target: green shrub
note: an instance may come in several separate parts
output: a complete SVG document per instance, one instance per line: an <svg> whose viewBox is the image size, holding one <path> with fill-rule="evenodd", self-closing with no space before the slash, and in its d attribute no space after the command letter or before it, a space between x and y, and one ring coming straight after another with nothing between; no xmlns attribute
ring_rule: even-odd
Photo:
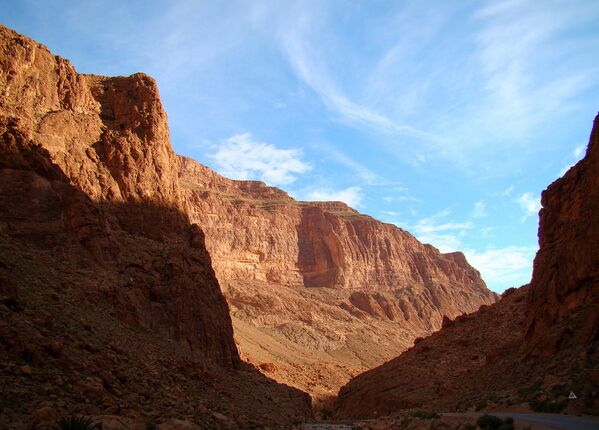
<svg viewBox="0 0 599 430"><path fill-rule="evenodd" d="M529 402L529 405L533 411L537 412L552 413L560 413L564 409L566 405L566 401L558 402L547 400L539 401L541 400L533 400Z"/></svg>
<svg viewBox="0 0 599 430"><path fill-rule="evenodd" d="M152 417L148 417L147 419L146 417L144 424L145 430L155 430L157 429L157 425L153 418Z"/></svg>
<svg viewBox="0 0 599 430"><path fill-rule="evenodd" d="M514 423L513 425L513 421L510 423L506 423L507 419L499 428L498 430L515 430Z"/></svg>
<svg viewBox="0 0 599 430"><path fill-rule="evenodd" d="M53 430L93 430L101 428L101 424L94 422L91 418L83 416L69 416L61 419L56 426L53 427Z"/></svg>
<svg viewBox="0 0 599 430"><path fill-rule="evenodd" d="M475 410L478 411L479 411L484 408L487 407L487 401L485 400L481 400L475 404Z"/></svg>
<svg viewBox="0 0 599 430"><path fill-rule="evenodd" d="M498 430L504 423L499 417L488 415L484 415L479 417L477 421L477 425L480 429L485 430Z"/></svg>
<svg viewBox="0 0 599 430"><path fill-rule="evenodd" d="M532 385L518 389L518 394L520 398L523 398L528 399L532 397L537 394L540 390L542 386L543 381L541 379L537 379Z"/></svg>

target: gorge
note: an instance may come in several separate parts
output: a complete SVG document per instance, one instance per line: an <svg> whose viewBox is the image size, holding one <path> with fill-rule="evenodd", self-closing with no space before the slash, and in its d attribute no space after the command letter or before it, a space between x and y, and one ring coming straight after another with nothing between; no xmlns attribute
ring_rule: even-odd
<svg viewBox="0 0 599 430"><path fill-rule="evenodd" d="M599 188L599 122L596 118L585 158L543 192L539 231L540 244L530 285L506 291L501 298L490 290L461 252L443 253L402 229L362 214L341 202L310 202L294 200L284 191L261 182L228 179L192 159L175 154L156 81L142 73L115 78L79 74L71 64L32 40L0 25L0 384L0 428L27 428L52 424L71 414L91 415L108 429L289 428L314 420L314 411L353 420L390 416L389 429L399 424L403 410L459 411L523 404L556 406L572 414L598 412L599 399L598 234L596 219ZM581 400L569 403L565 397L573 389Z"/></svg>

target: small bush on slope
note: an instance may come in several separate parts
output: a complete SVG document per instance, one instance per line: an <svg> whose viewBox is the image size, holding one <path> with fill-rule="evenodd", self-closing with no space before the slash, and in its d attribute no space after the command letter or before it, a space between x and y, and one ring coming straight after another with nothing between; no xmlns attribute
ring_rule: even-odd
<svg viewBox="0 0 599 430"><path fill-rule="evenodd" d="M56 426L53 427L53 430L92 430L101 428L101 423L95 423L91 418L83 416L69 416L61 419Z"/></svg>

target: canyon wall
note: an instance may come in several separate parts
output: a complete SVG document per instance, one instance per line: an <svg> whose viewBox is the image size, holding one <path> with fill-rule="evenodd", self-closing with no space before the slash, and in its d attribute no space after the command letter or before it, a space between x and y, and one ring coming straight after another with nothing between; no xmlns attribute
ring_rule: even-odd
<svg viewBox="0 0 599 430"><path fill-rule="evenodd" d="M354 374L380 364L409 347L415 338L429 334L440 327L444 315L452 318L478 309L480 305L494 302L497 298L485 285L478 272L469 265L462 253L442 254L432 246L422 244L409 233L393 225L380 222L355 210L340 202L303 202L292 199L283 191L260 182L231 180L188 158L180 157L180 179L184 188L190 217L203 228L216 273L230 305L237 339L244 357L267 370L268 375L307 391L316 397L331 395Z"/></svg>
<svg viewBox="0 0 599 430"><path fill-rule="evenodd" d="M469 265L462 253L442 254L432 246L422 244L409 233L393 225L380 222L358 212L341 202L301 202L293 200L283 191L256 181L236 181L227 179L190 159L181 156L181 178L186 191L191 218L198 221L209 233L207 239L215 267L221 279L253 279L267 281L287 286L321 287L371 291L390 291L408 285L443 286L456 285L455 294L474 299L473 306L493 298L477 271ZM468 303L467 299L460 302L458 306ZM446 294L451 294L448 287Z"/></svg>
<svg viewBox="0 0 599 430"><path fill-rule="evenodd" d="M599 178L599 116L596 116L585 157L543 192L539 231L539 250L535 258L531 285L517 290L509 289L501 301L466 317L447 322L441 331L419 342L411 349L385 364L356 377L340 390L337 404L339 417L370 417L389 414L407 408L421 408L463 411L488 407L505 408L514 404L529 405L535 411L546 412L566 411L570 414L590 413L595 415L599 410L599 304L599 230L598 226ZM576 400L567 398L571 391L578 395Z"/></svg>
<svg viewBox="0 0 599 430"><path fill-rule="evenodd" d="M233 428L291 423L312 415L306 394L272 382L241 361L234 340L229 310L214 273L201 229L190 223L178 177L178 160L170 144L167 120L154 79L144 74L112 78L78 74L68 61L51 54L47 48L0 25L0 362L3 370L0 427L48 424L59 414L104 414L153 419L184 418L208 428ZM271 406L267 411L259 406L267 400Z"/></svg>
<svg viewBox="0 0 599 430"><path fill-rule="evenodd" d="M550 185L542 194L542 208L540 212L539 237L540 248L535 258L528 304L528 329L527 338L537 350L546 354L552 354L563 348L599 340L599 226L598 222L599 204L599 114L595 119L585 157L560 178Z"/></svg>
<svg viewBox="0 0 599 430"><path fill-rule="evenodd" d="M43 216L44 207L35 208L36 201L46 201L54 206L55 216L73 236L94 254L100 264L109 263L118 266L122 287L113 291L119 300L128 301L129 314L123 317L171 336L210 357L232 366L238 361L228 310L210 265L210 259L200 239L201 233L190 225L184 211L184 202L178 181L178 160L170 145L167 118L159 98L155 80L140 73L124 79L79 75L68 61L52 55L45 47L3 28L0 53L2 71L0 113L2 140L3 232L11 234L28 234L30 226L27 215ZM170 244L160 255L146 255L141 249L128 249L127 235Z"/></svg>
<svg viewBox="0 0 599 430"><path fill-rule="evenodd" d="M405 409L420 409L442 411L465 411L485 402L494 405L491 400L516 403L518 399L516 393L518 378L513 378L514 374L524 375L531 371L530 367L517 361L503 361L517 349L525 327L526 288L514 292L494 305L482 307L478 312L446 322L441 330L417 342L412 348L382 365L359 375L341 389L338 396L336 414L343 419L386 416Z"/></svg>

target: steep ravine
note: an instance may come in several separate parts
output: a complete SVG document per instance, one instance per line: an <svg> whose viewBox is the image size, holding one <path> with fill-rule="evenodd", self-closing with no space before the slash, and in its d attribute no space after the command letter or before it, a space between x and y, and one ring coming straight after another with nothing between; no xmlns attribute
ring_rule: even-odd
<svg viewBox="0 0 599 430"><path fill-rule="evenodd" d="M241 359L246 359L266 375L299 388L321 400L332 395L354 374L377 365L409 347L415 339L439 328L445 315L453 318L497 299L461 253L443 254L404 231L361 214L339 202L297 202L282 191L257 182L228 180L191 160L176 156L170 144L167 120L154 79L141 73L115 78L78 74L69 62L51 54L47 48L0 25L0 305L0 411L0 426L47 424L66 414L108 415L100 419L133 427L149 420L168 428L243 428L286 425L312 417L307 394L267 378Z"/></svg>

